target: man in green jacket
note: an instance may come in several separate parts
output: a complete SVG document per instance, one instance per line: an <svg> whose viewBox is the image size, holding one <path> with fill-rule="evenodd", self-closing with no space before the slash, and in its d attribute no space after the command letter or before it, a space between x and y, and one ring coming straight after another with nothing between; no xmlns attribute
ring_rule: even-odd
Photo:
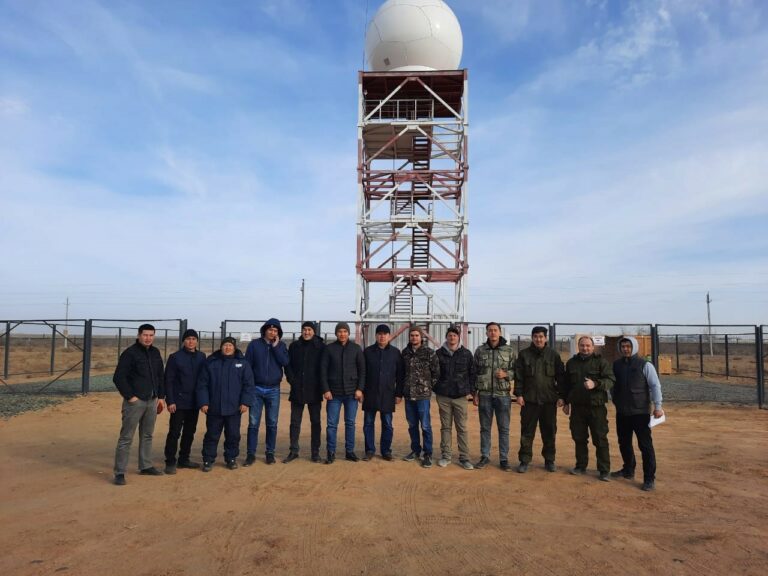
<svg viewBox="0 0 768 576"><path fill-rule="evenodd" d="M607 411L608 393L616 381L610 364L598 354L594 354L594 340L589 336L582 336L578 342L578 354L574 355L566 364L565 387L564 393L566 400L563 410L566 415L570 414L570 428L575 445L576 459L576 466L571 470L571 474L582 475L586 473L589 458L588 449L588 441L591 432L592 442L596 449L597 466L600 481L610 482L610 465Z"/></svg>
<svg viewBox="0 0 768 576"><path fill-rule="evenodd" d="M547 327L537 326L532 329L531 346L520 351L515 366L515 378L514 393L521 408L521 436L517 472L526 473L533 456L532 448L538 423L543 444L542 452L545 462L545 469L549 472L556 472L555 456L556 452L555 442L557 427L557 407L564 406L563 389L564 366L559 354L547 345Z"/></svg>
<svg viewBox="0 0 768 576"><path fill-rule="evenodd" d="M509 442L509 428L511 408L511 391L514 374L515 355L512 349L501 335L501 326L495 322L490 322L486 326L487 341L476 349L474 359L477 369L476 392L473 399L474 405L478 407L481 438L481 458L475 465L475 469L483 469L490 461L490 454L493 417L496 416L499 441L499 464L501 469L505 471L511 470L508 460Z"/></svg>

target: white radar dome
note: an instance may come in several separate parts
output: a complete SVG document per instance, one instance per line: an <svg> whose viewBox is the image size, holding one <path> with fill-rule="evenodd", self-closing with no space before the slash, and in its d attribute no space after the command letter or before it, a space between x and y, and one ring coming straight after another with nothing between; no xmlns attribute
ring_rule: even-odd
<svg viewBox="0 0 768 576"><path fill-rule="evenodd" d="M453 70L458 69L461 59L463 47L463 38L458 20L448 5L441 0L387 0L378 10L369 24L366 36L365 54L370 71L400 71Z"/></svg>

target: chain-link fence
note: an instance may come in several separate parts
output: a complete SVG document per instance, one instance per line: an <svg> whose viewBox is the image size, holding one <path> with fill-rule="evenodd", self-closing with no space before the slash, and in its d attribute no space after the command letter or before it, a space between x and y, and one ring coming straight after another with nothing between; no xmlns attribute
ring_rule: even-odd
<svg viewBox="0 0 768 576"><path fill-rule="evenodd" d="M500 323L503 337L517 352L530 345L531 330L536 324L548 328L550 345L566 360L578 352L578 339L583 335L592 336L597 351L613 362L618 357L617 343L622 335L632 335L638 340L640 355L654 363L661 377L665 399L675 401L755 403L762 407L765 399L764 382L768 366L768 327L748 325L684 325L633 323L591 324L563 323ZM94 319L90 320L0 320L0 357L2 364L0 375L0 393L52 394L87 393L92 390L112 390L111 377L120 354L135 341L138 325L147 322L156 327L155 344L165 359L179 347L181 335L187 327L187 320L122 320ZM217 350L223 336L235 336L242 351L252 339L258 338L265 320L223 320L218 331L198 330L200 349L209 354ZM462 344L473 351L486 340L486 322L461 324ZM363 346L374 343L376 324L359 324L349 321L351 337ZM421 325L433 347L442 346L449 323L433 323ZM298 320L281 321L284 341L288 344L300 337L302 321ZM391 324L393 344L402 349L407 345L409 324ZM329 342L334 340L337 320L317 320L317 334Z"/></svg>

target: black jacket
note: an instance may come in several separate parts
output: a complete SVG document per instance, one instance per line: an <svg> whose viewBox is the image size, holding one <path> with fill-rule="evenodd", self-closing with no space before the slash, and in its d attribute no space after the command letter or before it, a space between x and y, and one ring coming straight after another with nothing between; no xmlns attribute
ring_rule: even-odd
<svg viewBox="0 0 768 576"><path fill-rule="evenodd" d="M320 379L320 363L325 344L322 338L315 336L309 340L300 338L292 343L288 349L290 362L285 369L287 379L290 385L289 401L304 404L314 404L322 401L322 393Z"/></svg>
<svg viewBox="0 0 768 576"><path fill-rule="evenodd" d="M137 341L121 354L113 377L113 381L121 395L127 400L134 396L146 401L155 398L165 398L164 383L164 370L162 357L158 349L153 346L146 348Z"/></svg>
<svg viewBox="0 0 768 576"><path fill-rule="evenodd" d="M178 409L185 410L197 408L195 401L195 390L199 373L205 363L206 355L200 351L190 352L183 348L169 356L165 372L165 387L166 403L170 405L175 404Z"/></svg>
<svg viewBox="0 0 768 576"><path fill-rule="evenodd" d="M434 388L435 394L452 398L458 398L475 393L476 369L473 354L461 345L455 352L451 352L445 345L437 350L437 354L440 364L440 375L437 383Z"/></svg>
<svg viewBox="0 0 768 576"><path fill-rule="evenodd" d="M380 348L377 343L365 348L364 354L366 374L365 381L365 391L363 403L363 411L379 411L383 413L392 413L395 409L395 397L402 397L403 393L404 367L402 356L400 350L394 346L388 344L384 349Z"/></svg>
<svg viewBox="0 0 768 576"><path fill-rule="evenodd" d="M343 347L337 340L326 346L321 357L321 388L324 393L329 391L335 396L352 395L357 390L365 390L365 364L363 351L359 345L350 341Z"/></svg>

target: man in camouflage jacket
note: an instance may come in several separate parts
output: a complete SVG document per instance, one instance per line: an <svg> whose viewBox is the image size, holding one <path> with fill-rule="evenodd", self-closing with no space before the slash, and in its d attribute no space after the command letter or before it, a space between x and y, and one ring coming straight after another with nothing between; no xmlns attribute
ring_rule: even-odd
<svg viewBox="0 0 768 576"><path fill-rule="evenodd" d="M511 470L508 460L509 444L509 430L511 407L511 399L510 394L514 377L515 354L501 334L501 326L495 322L490 322L486 326L487 341L476 349L474 357L477 368L476 393L474 397L474 405L478 407L481 432L481 459L474 465L478 470L490 463L491 431L494 413L496 417L499 440L499 464L501 469L505 471Z"/></svg>
<svg viewBox="0 0 768 576"><path fill-rule="evenodd" d="M430 409L432 390L437 382L440 374L440 364L436 352L426 345L421 329L417 326L412 326L409 331L409 344L404 348L402 355L405 366L405 380L403 390L405 402L406 418L408 422L411 442L411 451L403 460L408 461L413 461L420 457L423 447L423 455L422 466L428 468L432 466L432 453L433 439L430 414ZM421 427L421 438L419 431Z"/></svg>

